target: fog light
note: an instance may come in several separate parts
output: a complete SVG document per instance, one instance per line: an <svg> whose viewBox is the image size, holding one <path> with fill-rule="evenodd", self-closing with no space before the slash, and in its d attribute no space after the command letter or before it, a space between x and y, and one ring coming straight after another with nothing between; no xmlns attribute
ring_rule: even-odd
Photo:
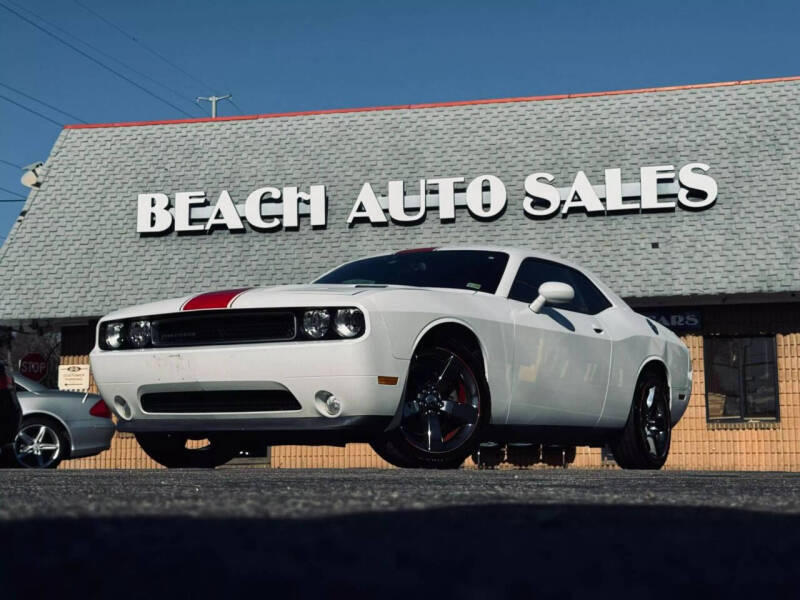
<svg viewBox="0 0 800 600"><path fill-rule="evenodd" d="M319 411L328 416L335 417L341 413L342 406L340 400L332 393L324 390L320 390L315 395Z"/></svg>
<svg viewBox="0 0 800 600"><path fill-rule="evenodd" d="M115 396L113 400L114 406L118 415L127 420L131 419L132 415L131 409L127 402L120 396Z"/></svg>
<svg viewBox="0 0 800 600"><path fill-rule="evenodd" d="M330 415L335 415L339 413L341 409L341 405L337 397L332 394L326 401L326 407Z"/></svg>

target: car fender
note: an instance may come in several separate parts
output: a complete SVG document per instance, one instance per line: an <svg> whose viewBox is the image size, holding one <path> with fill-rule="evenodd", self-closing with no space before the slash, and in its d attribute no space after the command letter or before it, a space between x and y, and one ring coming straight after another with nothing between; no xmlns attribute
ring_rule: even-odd
<svg viewBox="0 0 800 600"><path fill-rule="evenodd" d="M666 344L664 356L648 356L642 363L637 374L637 381L643 370L650 364L657 362L664 367L667 374L667 383L670 402L670 412L671 422L673 426L677 424L685 412L689 401L689 395L691 390L686 387L681 387L680 381L676 382L675 377L681 378L681 364L676 363L677 369L670 366L669 354L670 344Z"/></svg>
<svg viewBox="0 0 800 600"><path fill-rule="evenodd" d="M598 422L598 426L614 428L623 427L628 417L636 383L644 367L655 360L663 364L667 373L671 402L675 402L676 394L684 394L685 371L688 363L686 356L688 352L683 343L675 334L666 328L650 324L647 319L629 310L612 309L602 316L612 339L612 368L609 379L609 387L602 417Z"/></svg>
<svg viewBox="0 0 800 600"><path fill-rule="evenodd" d="M461 319L453 317L442 317L433 320L426 325L418 334L414 340L412 347L412 351L417 348L420 342L428 332L438 326L446 324L456 324L462 326L471 332L477 338L480 349L482 358L484 373L488 376L488 364L487 351L484 342L472 326L467 322Z"/></svg>
<svg viewBox="0 0 800 600"><path fill-rule="evenodd" d="M460 314L454 314L453 305L442 306L439 301L421 302L409 311L387 309L386 304L377 307L376 314L380 316L382 327L388 337L393 357L408 361L423 336L437 326L450 323L462 326L475 335L479 342L486 376L492 401L492 422L505 424L511 393L508 366L513 360L513 326L510 322L503 324L494 317L491 310L479 308L483 302L504 303L508 300L485 296L477 303L468 295L464 295Z"/></svg>
<svg viewBox="0 0 800 600"><path fill-rule="evenodd" d="M643 360L637 372L636 381L638 382L640 375L648 365L655 362L659 363L665 370L667 374L667 384L670 391L670 398L671 396L672 385L671 382L672 380L670 368L668 364L665 356L655 355L650 355Z"/></svg>

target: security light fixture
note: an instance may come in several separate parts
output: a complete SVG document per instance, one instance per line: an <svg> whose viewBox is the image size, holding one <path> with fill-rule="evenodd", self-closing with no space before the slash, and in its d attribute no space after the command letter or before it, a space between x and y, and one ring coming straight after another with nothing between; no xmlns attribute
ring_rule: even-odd
<svg viewBox="0 0 800 600"><path fill-rule="evenodd" d="M31 188L39 188L42 181L42 172L43 162L36 162L24 167L25 172L21 178L22 185Z"/></svg>

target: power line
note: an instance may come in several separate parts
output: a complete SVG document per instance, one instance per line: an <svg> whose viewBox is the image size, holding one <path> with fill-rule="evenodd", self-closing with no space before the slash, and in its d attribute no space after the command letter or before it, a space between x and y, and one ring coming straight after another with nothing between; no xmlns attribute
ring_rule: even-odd
<svg viewBox="0 0 800 600"><path fill-rule="evenodd" d="M17 199L0 199L0 203L7 203L24 202L27 200L23 198L19 198Z"/></svg>
<svg viewBox="0 0 800 600"><path fill-rule="evenodd" d="M242 110L238 105L233 99L232 94L231 97L228 99L229 101L239 113L240 115L244 114Z"/></svg>
<svg viewBox="0 0 800 600"><path fill-rule="evenodd" d="M162 54L145 44L134 35L121 28L121 27L87 6L77 0L73 0L76 4L128 38L170 66L179 71L196 82L208 89L213 89L210 85L171 61Z"/></svg>
<svg viewBox="0 0 800 600"><path fill-rule="evenodd" d="M18 94L36 102L68 117L76 120L82 123L87 123L83 120L54 106L49 104L30 95L4 83L0 82L0 86L1 86Z"/></svg>
<svg viewBox="0 0 800 600"><path fill-rule="evenodd" d="M22 169L22 167L21 166L16 164L9 161L3 160L5 159L0 159L0 163L3 163L7 165L18 169Z"/></svg>
<svg viewBox="0 0 800 600"><path fill-rule="evenodd" d="M157 80L149 75L116 58L112 55L98 47L80 38L74 34L60 27L54 23L34 13L15 2L7 0L14 7L38 19L52 28L75 40L103 56L156 85L170 92L185 101L189 101L186 95L178 90ZM193 104L194 108L200 108Z"/></svg>
<svg viewBox="0 0 800 600"><path fill-rule="evenodd" d="M6 5L0 2L0 7L2 7L24 21L78 53L108 71L124 80L149 95L188 117L194 117L192 115L163 98L116 70L55 34L48 30Z"/></svg>
<svg viewBox="0 0 800 600"><path fill-rule="evenodd" d="M2 187L0 187L0 190L4 191L17 196L21 199L23 199L22 198L19 193L9 189Z"/></svg>
<svg viewBox="0 0 800 600"><path fill-rule="evenodd" d="M52 119L35 110L28 107L12 99L0 94L0 98L19 107L52 123L60 127L65 125Z"/></svg>

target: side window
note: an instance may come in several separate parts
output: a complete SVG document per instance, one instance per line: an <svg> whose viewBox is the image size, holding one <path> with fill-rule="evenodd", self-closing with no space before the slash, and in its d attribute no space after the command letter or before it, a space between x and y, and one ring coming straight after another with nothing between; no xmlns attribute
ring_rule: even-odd
<svg viewBox="0 0 800 600"><path fill-rule="evenodd" d="M538 289L541 284L550 281L554 281L566 283L572 286L575 292L575 297L570 303L559 305L559 308L587 314L597 314L612 305L602 293L585 275L570 267L541 259L527 258L521 264L509 294L510 299L521 301L530 304L538 295Z"/></svg>
<svg viewBox="0 0 800 600"><path fill-rule="evenodd" d="M777 420L779 416L777 367L775 338L771 336L740 337L706 336L704 340L707 421Z"/></svg>

